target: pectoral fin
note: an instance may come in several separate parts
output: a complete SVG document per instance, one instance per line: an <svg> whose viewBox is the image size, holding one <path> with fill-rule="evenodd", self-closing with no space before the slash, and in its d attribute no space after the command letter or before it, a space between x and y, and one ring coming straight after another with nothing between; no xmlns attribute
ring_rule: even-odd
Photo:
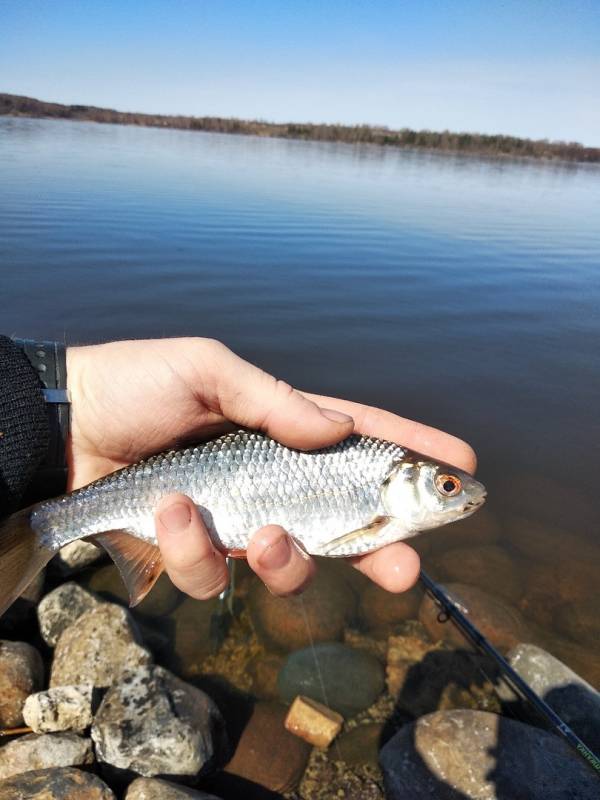
<svg viewBox="0 0 600 800"><path fill-rule="evenodd" d="M164 569L161 553L157 546L138 538L126 530L112 530L89 537L90 541L102 546L115 563L128 590L130 598L130 607L136 606L148 593L152 588Z"/></svg>
<svg viewBox="0 0 600 800"><path fill-rule="evenodd" d="M392 521L390 517L386 516L378 516L370 522L367 526L351 531L325 543L320 550L320 555L331 555L337 550L344 545L362 539L366 540L364 550L358 549L353 552L338 553L340 555L356 555L362 552L368 552L369 549L376 549L376 545L375 537L380 536L384 528Z"/></svg>

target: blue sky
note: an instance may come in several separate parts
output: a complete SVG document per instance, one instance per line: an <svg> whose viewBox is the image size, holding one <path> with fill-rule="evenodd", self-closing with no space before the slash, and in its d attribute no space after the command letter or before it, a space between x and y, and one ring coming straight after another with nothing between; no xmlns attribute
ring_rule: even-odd
<svg viewBox="0 0 600 800"><path fill-rule="evenodd" d="M540 138L575 140L600 146L600 0L417 0L390 2L383 0L241 0L0 0L0 90L66 103L87 103L124 110L284 120L382 124L401 127L498 132Z"/></svg>

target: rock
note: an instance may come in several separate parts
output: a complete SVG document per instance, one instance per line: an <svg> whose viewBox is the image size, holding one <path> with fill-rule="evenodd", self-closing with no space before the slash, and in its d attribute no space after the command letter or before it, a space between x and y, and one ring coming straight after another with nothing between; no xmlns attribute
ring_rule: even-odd
<svg viewBox="0 0 600 800"><path fill-rule="evenodd" d="M503 652L519 643L528 639L528 629L519 611L505 601L476 587L457 583L451 583L443 587L448 594L468 610L468 617L490 642ZM434 641L443 639L458 647L465 647L465 638L458 628L450 622L438 622L439 608L429 595L425 595L419 611L419 618Z"/></svg>
<svg viewBox="0 0 600 800"><path fill-rule="evenodd" d="M366 723L358 726L340 736L336 743L336 756L340 758L350 766L370 765L377 768L379 752L384 731L385 723Z"/></svg>
<svg viewBox="0 0 600 800"><path fill-rule="evenodd" d="M318 747L327 748L340 731L344 722L343 717L322 704L302 696L298 696L293 702L284 723L286 729L291 733Z"/></svg>
<svg viewBox="0 0 600 800"><path fill-rule="evenodd" d="M184 596L172 583L167 574L163 573L149 593L135 609L136 614L161 617L168 614L175 609ZM111 602L129 605L129 595L126 587L116 566L112 563L99 567L86 577L85 584L87 589L99 595L104 599Z"/></svg>
<svg viewBox="0 0 600 800"><path fill-rule="evenodd" d="M145 777L160 775L197 776L213 767L222 757L226 745L223 720L214 702L203 692L184 682L163 668L146 665L122 674L119 683L111 687L105 696L95 717L92 730L98 760L119 769L134 771Z"/></svg>
<svg viewBox="0 0 600 800"><path fill-rule="evenodd" d="M137 778L130 785L125 796L125 800L220 800L215 796L205 792L175 784L168 781L152 778Z"/></svg>
<svg viewBox="0 0 600 800"><path fill-rule="evenodd" d="M600 564L600 546L589 538L572 532L568 529L569 519L564 527L560 527L559 517L554 518L550 517L546 523L535 518L514 515L507 518L505 525L506 535L513 547L534 563L542 563L568 565L572 561L593 566L597 569ZM542 508L540 501L536 499L539 508ZM568 514L570 514L570 507L566 507Z"/></svg>
<svg viewBox="0 0 600 800"><path fill-rule="evenodd" d="M488 507L484 507L475 514L467 518L428 532L422 538L426 538L429 543L431 550L435 553L441 553L453 548L461 548L476 547L495 543L502 538L503 531L497 517Z"/></svg>
<svg viewBox="0 0 600 800"><path fill-rule="evenodd" d="M586 603L573 603L563 604L557 611L555 619L555 627L561 633L579 643L594 642L600 642L600 622L595 605L589 597Z"/></svg>
<svg viewBox="0 0 600 800"><path fill-rule="evenodd" d="M410 636L398 635L389 637L388 642L386 664L386 680L388 692L395 697L404 685L411 667L425 657L427 653L439 649L439 643L433 644L429 641L415 635Z"/></svg>
<svg viewBox="0 0 600 800"><path fill-rule="evenodd" d="M99 600L76 583L71 581L61 585L49 593L43 598L38 607L38 619L41 636L49 646L54 647L63 631L71 625L84 613L100 605Z"/></svg>
<svg viewBox="0 0 600 800"><path fill-rule="evenodd" d="M600 693L562 662L541 648L531 644L520 644L507 654L507 661L531 687L574 731L593 752L600 752ZM517 698L505 682L499 682L497 689L501 699L507 702L516 702ZM531 712L531 721L537 723L540 719L536 713ZM528 713L531 709L524 703L521 711Z"/></svg>
<svg viewBox="0 0 600 800"><path fill-rule="evenodd" d="M417 619L418 611L423 595L423 589L418 585L408 591L398 594L391 593L386 591L371 581L364 589L360 596L359 613L360 625L368 630L380 631L389 629L409 619Z"/></svg>
<svg viewBox="0 0 600 800"><path fill-rule="evenodd" d="M383 691L385 684L383 667L376 658L367 653L358 651L339 643L321 643L312 648L307 648L294 652L287 658L278 678L278 688L280 696L286 703L291 703L298 694L304 695L329 707L341 714L346 718L350 718L371 705Z"/></svg>
<svg viewBox="0 0 600 800"><path fill-rule="evenodd" d="M22 710L27 697L42 687L44 671L42 660L37 650L27 643L0 640L0 728L9 728L21 726L23 722Z"/></svg>
<svg viewBox="0 0 600 800"><path fill-rule="evenodd" d="M253 625L260 640L269 648L281 651L289 651L310 645L311 635L314 642L342 640L346 623L354 616L356 605L356 596L349 583L342 578L339 573L332 570L327 571L321 567L310 585L301 595L283 598L272 595L260 580L256 579L248 595L247 601Z"/></svg>
<svg viewBox="0 0 600 800"><path fill-rule="evenodd" d="M299 797L314 800L332 800L337 797L343 800L385 800L382 787L380 785L382 781L379 771L368 768L368 775L366 768L350 769L346 763L338 759L331 759L324 751L313 750L306 772L298 791ZM375 772L375 777L370 777Z"/></svg>
<svg viewBox="0 0 600 800"><path fill-rule="evenodd" d="M70 730L76 732L83 732L92 722L92 696L93 688L90 684L81 686L63 686L30 695L26 700L23 710L23 718L26 725L32 728L35 733L46 733Z"/></svg>
<svg viewBox="0 0 600 800"><path fill-rule="evenodd" d="M278 675L283 665L285 659L281 656L273 654L259 654L248 663L247 668L252 677L252 690L254 694L262 699L269 699L274 700L279 698L277 686Z"/></svg>
<svg viewBox="0 0 600 800"><path fill-rule="evenodd" d="M240 739L233 757L225 768L226 772L261 785L275 792L286 793L294 790L302 778L310 752L310 746L301 739L288 732L284 726L287 709L278 704L260 701L256 705Z"/></svg>
<svg viewBox="0 0 600 800"><path fill-rule="evenodd" d="M216 651L219 641L213 634L213 619L219 608L219 602L217 598L206 600L197 600L187 597L170 615L164 623L165 629L168 633L171 642L169 652L165 652L163 662L172 670L184 678L192 678L201 674L204 660Z"/></svg>
<svg viewBox="0 0 600 800"><path fill-rule="evenodd" d="M496 545L486 545L481 547L459 548L449 550L437 556L432 565L432 572L440 581L464 583L477 586L511 602L518 602L523 590L523 582L520 566L506 550Z"/></svg>
<svg viewBox="0 0 600 800"><path fill-rule="evenodd" d="M107 687L118 681L125 670L148 664L151 660L151 654L136 642L136 635L129 613L118 605L106 603L91 609L77 618L75 622L62 633L56 645L52 666L50 683L51 687L92 683L96 687Z"/></svg>
<svg viewBox="0 0 600 800"><path fill-rule="evenodd" d="M557 736L517 721L482 711L453 710L430 714L402 728L382 749L380 756L387 798L393 800L500 800L507 798L529 800L590 800L598 794L598 776L573 754L568 745Z"/></svg>
<svg viewBox="0 0 600 800"><path fill-rule="evenodd" d="M73 768L63 767L30 771L8 779L0 781L0 799L5 800L115 800L115 796L106 784L94 775Z"/></svg>
<svg viewBox="0 0 600 800"><path fill-rule="evenodd" d="M53 733L41 735L30 734L10 742L0 749L0 780L31 770L47 769L53 767L75 766L92 764L94 760L91 740L71 733Z"/></svg>
<svg viewBox="0 0 600 800"><path fill-rule="evenodd" d="M62 575L70 575L87 567L104 557L105 553L103 549L83 540L77 540L64 546L55 557L52 563Z"/></svg>
<svg viewBox="0 0 600 800"><path fill-rule="evenodd" d="M564 638L550 635L543 641L543 646L556 657L562 661L596 689L600 691L600 653L598 649L594 650L589 649Z"/></svg>

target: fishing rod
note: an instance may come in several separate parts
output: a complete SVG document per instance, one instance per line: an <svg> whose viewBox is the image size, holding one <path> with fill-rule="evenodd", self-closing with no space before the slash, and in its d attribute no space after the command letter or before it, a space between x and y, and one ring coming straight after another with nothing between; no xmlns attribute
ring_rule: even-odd
<svg viewBox="0 0 600 800"><path fill-rule="evenodd" d="M442 610L437 619L441 622L452 620L466 637L470 641L481 651L490 656L500 669L507 682L516 694L531 704L536 710L568 743L585 761L592 768L600 775L600 758L591 751L562 719L531 687L515 670L489 641L465 615L458 606L426 572L421 569L420 578L428 593Z"/></svg>

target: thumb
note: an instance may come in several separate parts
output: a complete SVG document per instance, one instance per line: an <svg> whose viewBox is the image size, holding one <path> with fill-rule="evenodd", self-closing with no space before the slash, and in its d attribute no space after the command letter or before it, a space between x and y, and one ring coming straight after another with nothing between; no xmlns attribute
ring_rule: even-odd
<svg viewBox="0 0 600 800"><path fill-rule="evenodd" d="M240 358L223 346L224 353L215 361L215 373L219 404L222 413L226 418L243 426L260 430L285 445L301 449L311 449L336 443L350 435L355 427L351 416L342 412L321 407L290 386Z"/></svg>

